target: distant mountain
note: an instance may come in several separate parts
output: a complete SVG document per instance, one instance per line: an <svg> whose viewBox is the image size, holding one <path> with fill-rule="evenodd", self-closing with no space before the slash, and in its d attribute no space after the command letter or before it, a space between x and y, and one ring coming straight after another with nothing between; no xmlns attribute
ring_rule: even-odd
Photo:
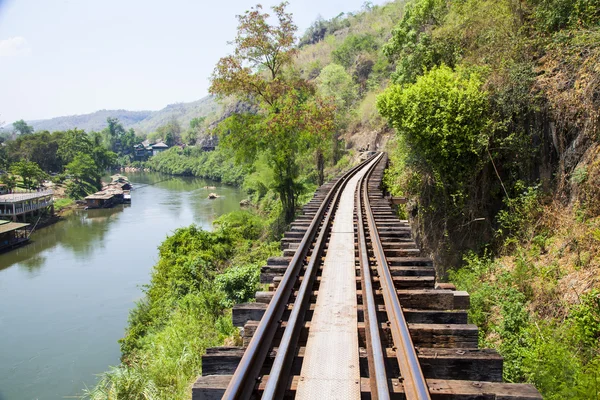
<svg viewBox="0 0 600 400"><path fill-rule="evenodd" d="M61 131L76 128L83 129L86 131L100 131L107 125L106 121L108 117L113 117L118 118L125 127L131 126L149 117L156 112L150 111L105 110L102 110L89 114L57 117L52 119L42 120L27 121L28 124L34 127L35 131L41 131L46 130L51 132L56 131Z"/></svg>
<svg viewBox="0 0 600 400"><path fill-rule="evenodd" d="M58 117L50 119L27 121L37 131L46 130L52 132L78 128L87 131L99 131L107 127L106 118L111 117L118 118L122 125L127 129L131 127L140 132L149 133L168 122L172 118L176 118L183 128L187 127L192 118L206 116L218 112L221 107L211 95L189 103L178 103L169 105L158 111L101 110L88 114Z"/></svg>
<svg viewBox="0 0 600 400"><path fill-rule="evenodd" d="M207 96L199 100L188 103L181 103L171 104L159 111L153 112L146 118L131 126L137 131L148 133L155 131L159 127L167 123L171 118L176 118L184 129L188 127L191 120L197 117L204 117L220 111L222 107L217 102L214 96Z"/></svg>

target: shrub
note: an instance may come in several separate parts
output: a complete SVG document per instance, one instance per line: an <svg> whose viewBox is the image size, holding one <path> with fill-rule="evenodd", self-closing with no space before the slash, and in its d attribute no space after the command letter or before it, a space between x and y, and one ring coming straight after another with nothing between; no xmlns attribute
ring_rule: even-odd
<svg viewBox="0 0 600 400"><path fill-rule="evenodd" d="M378 98L377 105L380 112L405 139L408 146L441 180L440 184L446 185L455 191L460 188L466 179L476 173L481 155L487 143L485 131L487 123L487 95L481 88L482 83L479 74L462 69L455 71L448 67L442 66L433 69L421 77L413 84L404 86L398 85L391 86Z"/></svg>
<svg viewBox="0 0 600 400"><path fill-rule="evenodd" d="M390 62L397 62L396 70L392 77L394 82L400 84L413 82L425 71L443 63L453 65L455 61L455 52L452 46L448 49L442 41L434 41L431 35L432 28L440 24L447 11L447 2L443 0L416 0L408 3L402 18L393 31L390 41L384 46L383 50Z"/></svg>
<svg viewBox="0 0 600 400"><path fill-rule="evenodd" d="M217 288L225 293L226 299L223 304L226 307L232 307L233 305L250 301L254 299L254 295L259 285L260 269L260 265L247 265L245 266L233 266L228 269L222 274L217 277L215 281Z"/></svg>
<svg viewBox="0 0 600 400"><path fill-rule="evenodd" d="M497 234L502 237L512 237L518 239L523 239L529 236L533 237L533 233L530 228L532 228L532 223L539 215L542 210L540 200L540 191L539 186L526 187L522 181L518 181L513 188L515 194L512 198L504 198L505 208L499 211L497 215L499 226Z"/></svg>
<svg viewBox="0 0 600 400"><path fill-rule="evenodd" d="M535 7L533 12L538 28L546 32L553 32L570 27L574 27L578 26L589 27L597 25L600 20L600 4L595 0L529 0L529 3Z"/></svg>
<svg viewBox="0 0 600 400"><path fill-rule="evenodd" d="M343 43L337 49L332 52L333 59L336 63L348 68L353 65L356 59L356 56L362 52L372 52L377 50L377 43L374 36L370 34L350 34L345 39Z"/></svg>

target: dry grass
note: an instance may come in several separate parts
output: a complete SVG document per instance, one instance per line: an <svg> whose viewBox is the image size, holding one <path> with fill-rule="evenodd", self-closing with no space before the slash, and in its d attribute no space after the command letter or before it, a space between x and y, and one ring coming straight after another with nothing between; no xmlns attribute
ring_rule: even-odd
<svg viewBox="0 0 600 400"><path fill-rule="evenodd" d="M542 215L540 234L523 245L519 252L496 259L502 271L514 272L519 262L525 262L528 266L527 280L532 292L531 301L531 311L544 318L564 318L573 304L578 304L581 295L600 286L600 216L581 221L577 207L564 206L561 202L556 201L544 207ZM490 280L496 280L493 275Z"/></svg>
<svg viewBox="0 0 600 400"><path fill-rule="evenodd" d="M569 133L578 132L583 137L596 138L600 121L600 59L600 29L570 32L563 37L558 35L552 43L547 46L546 53L541 60L538 70L539 76L537 80L537 88L543 92L548 101L553 120L556 121L556 132L567 132L558 136L559 151L563 152L573 139L569 137Z"/></svg>

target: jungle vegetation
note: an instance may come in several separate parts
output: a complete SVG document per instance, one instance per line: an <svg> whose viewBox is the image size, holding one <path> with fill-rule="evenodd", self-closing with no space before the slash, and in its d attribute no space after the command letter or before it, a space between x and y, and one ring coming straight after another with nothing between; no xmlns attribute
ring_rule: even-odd
<svg viewBox="0 0 600 400"><path fill-rule="evenodd" d="M228 160L221 177L249 189L257 210L222 217L213 233L184 227L164 242L145 299L133 310L122 346L124 363L104 375L98 386L87 394L93 399L122 398L189 399L191 382L201 373L201 356L205 347L237 342L228 314L233 302L251 300L261 262L276 251L277 231L318 184L351 162L345 148L388 148L392 162L385 179L388 190L411 200L401 213L411 219L425 250L433 254L439 274L471 294L470 320L480 326L480 345L497 349L505 359L504 377L509 382L531 382L549 399L597 399L600 392L600 292L597 278L600 272L600 172L598 72L600 4L592 0L408 0L376 6L366 2L361 12L342 14L329 20L318 19L299 39L285 3L274 8L274 26L259 5L240 15L234 53L220 60L212 78L212 92L225 100L247 105L214 124L222 144L210 154L190 149L173 149L152 159L153 168L188 174L205 174L207 164Z"/></svg>

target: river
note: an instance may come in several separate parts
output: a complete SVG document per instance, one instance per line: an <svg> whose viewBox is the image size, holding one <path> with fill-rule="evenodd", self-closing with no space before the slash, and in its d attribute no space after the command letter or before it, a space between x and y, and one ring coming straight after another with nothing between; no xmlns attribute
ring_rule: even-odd
<svg viewBox="0 0 600 400"><path fill-rule="evenodd" d="M174 229L194 223L206 229L211 229L213 219L225 213L239 209L239 202L244 196L241 190L198 178L176 177L166 180L167 176L150 173L127 174L135 189L132 193L132 204L111 209L78 211L58 223L33 233L31 245L0 255L0 400L65 399L81 394L82 388L94 386L98 374L119 363L120 352L117 340L123 336L129 310L142 295L141 285L149 283L151 269L158 259L157 247ZM221 197L212 201L206 198L210 191L217 192ZM214 190L207 190L204 186L217 186Z"/></svg>

